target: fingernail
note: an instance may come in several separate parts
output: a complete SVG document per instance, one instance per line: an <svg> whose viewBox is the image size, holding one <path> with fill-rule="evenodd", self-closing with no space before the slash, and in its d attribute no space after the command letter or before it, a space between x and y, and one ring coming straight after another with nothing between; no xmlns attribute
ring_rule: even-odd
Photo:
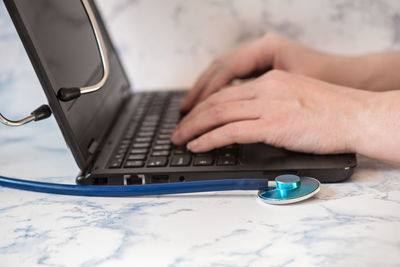
<svg viewBox="0 0 400 267"><path fill-rule="evenodd" d="M192 150L196 148L197 146L198 148L199 142L197 140L193 140L195 141L192 141L187 144L187 148L190 150Z"/></svg>
<svg viewBox="0 0 400 267"><path fill-rule="evenodd" d="M177 130L174 130L171 135L171 140L174 141L175 141L177 134Z"/></svg>

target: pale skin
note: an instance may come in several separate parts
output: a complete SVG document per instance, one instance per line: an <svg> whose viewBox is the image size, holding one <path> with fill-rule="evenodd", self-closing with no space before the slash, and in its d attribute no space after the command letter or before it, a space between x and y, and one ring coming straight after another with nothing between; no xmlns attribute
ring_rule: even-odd
<svg viewBox="0 0 400 267"><path fill-rule="evenodd" d="M323 53L276 35L267 35L259 39L244 45L214 61L200 77L188 94L182 105L182 110L189 112L176 128L171 138L176 145L187 144L188 149L194 152L203 152L234 143L250 143L261 142L295 151L321 154L350 152L359 153L369 157L400 163L400 52L388 52L352 57L348 57ZM232 86L232 81L238 78L248 78L262 74L256 79Z"/></svg>

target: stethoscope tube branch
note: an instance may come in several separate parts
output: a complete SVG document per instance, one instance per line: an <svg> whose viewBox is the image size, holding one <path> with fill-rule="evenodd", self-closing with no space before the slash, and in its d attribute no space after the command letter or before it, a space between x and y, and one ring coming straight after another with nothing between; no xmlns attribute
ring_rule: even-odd
<svg viewBox="0 0 400 267"><path fill-rule="evenodd" d="M85 87L62 88L57 92L57 96L60 100L65 102L70 101L79 97L83 94L91 93L96 91L102 88L105 84L109 76L110 71L109 68L109 61L106 47L96 19L92 9L88 0L81 0L88 17L95 37L101 60L103 71L103 75L99 82L93 85Z"/></svg>
<svg viewBox="0 0 400 267"><path fill-rule="evenodd" d="M49 106L47 105L43 105L33 111L30 115L20 120L10 120L6 118L0 113L0 121L4 124L8 126L19 126L23 125L32 121L39 121L47 118L51 116L52 112Z"/></svg>
<svg viewBox="0 0 400 267"><path fill-rule="evenodd" d="M109 76L110 71L109 66L109 60L105 44L96 19L92 9L88 0L81 0L81 1L89 19L96 41L97 45L100 55L103 71L103 75L99 82L93 85L88 86L84 87L62 88L58 90L57 95L58 99L65 102L70 101L79 97L83 94L94 92L102 88L105 84ZM0 112L0 122L8 126L20 126L33 121L38 121L47 118L52 114L50 108L46 105L42 105L28 116L20 120L11 120L4 117Z"/></svg>
<svg viewBox="0 0 400 267"><path fill-rule="evenodd" d="M193 193L217 191L238 190L266 190L268 187L268 179L233 179L219 180L199 181L174 183L156 184L111 186L95 185L97 186L87 185L76 185L49 183L40 182L25 180L10 178L0 176L0 186L28 191L56 194L81 196L102 197L117 197L140 196Z"/></svg>

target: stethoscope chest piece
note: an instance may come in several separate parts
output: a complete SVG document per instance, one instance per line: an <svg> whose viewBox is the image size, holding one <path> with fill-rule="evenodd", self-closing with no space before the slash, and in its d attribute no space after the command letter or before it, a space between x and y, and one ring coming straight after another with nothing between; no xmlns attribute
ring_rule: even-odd
<svg viewBox="0 0 400 267"><path fill-rule="evenodd" d="M258 197L266 203L271 204L289 204L299 202L304 200L310 198L319 192L320 186L319 181L313 178L307 177L301 177L294 175L288 174L284 174L286 175L281 175L275 178L275 186L271 186L272 190L266 190L268 191L260 190L258 193Z"/></svg>

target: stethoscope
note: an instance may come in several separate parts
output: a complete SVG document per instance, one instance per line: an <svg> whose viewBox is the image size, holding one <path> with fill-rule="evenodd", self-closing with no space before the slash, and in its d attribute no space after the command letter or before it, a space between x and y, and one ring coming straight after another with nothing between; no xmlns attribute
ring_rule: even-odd
<svg viewBox="0 0 400 267"><path fill-rule="evenodd" d="M230 179L201 181L154 184L111 186L76 185L49 183L10 178L0 176L0 186L22 190L54 194L81 196L102 197L127 197L144 196L165 195L207 192L237 190L259 190L257 196L265 203L278 205L281 204L290 204L299 202L310 198L319 192L320 188L320 184L318 180L308 177L301 177L290 174L287 174L276 177L274 182L263 179Z"/></svg>
<svg viewBox="0 0 400 267"><path fill-rule="evenodd" d="M186 182L159 184L127 185L119 186L105 186L75 185L48 183L3 177L0 176L0 186L17 189L44 193L68 195L102 197L117 197L140 196L192 193L201 192L236 190L258 190L258 197L267 204L290 204L305 200L317 194L320 189L320 184L318 180L308 177L301 177L290 174L277 176L273 182L266 179L230 179ZM109 75L109 60L102 36L94 14L88 0L81 0L90 22L97 44L101 59L103 71L103 75L99 82L93 85L85 87L60 88L57 94L58 99L62 101L70 101L79 97L80 95L95 92L103 87L107 80ZM16 121L7 119L0 112L0 122L8 126L20 126L33 121L38 121L50 117L52 113L49 105L42 105L25 118Z"/></svg>

